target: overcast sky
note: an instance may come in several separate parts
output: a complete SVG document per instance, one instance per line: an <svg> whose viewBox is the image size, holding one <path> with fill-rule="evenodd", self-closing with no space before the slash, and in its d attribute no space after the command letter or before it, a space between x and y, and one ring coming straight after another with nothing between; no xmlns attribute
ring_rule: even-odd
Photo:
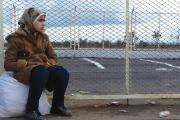
<svg viewBox="0 0 180 120"><path fill-rule="evenodd" d="M58 31L61 31L62 35L68 31L67 28L75 24L79 25L80 32L82 33L82 36L89 35L89 37L92 37L95 30L97 34L96 39L99 35L102 39L102 29L105 29L104 33L107 38L112 38L112 33L116 32L117 36L121 35L121 39L124 34L125 30L125 0L3 0L4 18L4 23L8 30L8 25L12 24L13 3L15 6L17 11L16 23L18 18L22 13L25 8L34 7L39 7L45 9L47 12L47 30L49 31L58 27ZM180 21L180 0L130 0L130 14L134 7L133 16L133 20L132 21L133 25L133 29L135 29L138 35L144 37L152 37L152 31L161 29L160 30L163 35L167 37L171 34L176 34L180 29L179 25ZM103 24L106 27L102 27ZM67 36L63 39L65 39L69 36Z"/></svg>

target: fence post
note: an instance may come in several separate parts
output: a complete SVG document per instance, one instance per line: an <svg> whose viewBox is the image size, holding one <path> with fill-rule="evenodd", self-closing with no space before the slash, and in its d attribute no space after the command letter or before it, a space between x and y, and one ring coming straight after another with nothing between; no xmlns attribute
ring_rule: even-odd
<svg viewBox="0 0 180 120"><path fill-rule="evenodd" d="M126 43L125 58L125 73L126 87L126 93L128 96L129 92L129 42L130 38L129 33L129 17L130 19L129 14L129 0L126 0Z"/></svg>
<svg viewBox="0 0 180 120"><path fill-rule="evenodd" d="M3 31L3 0L0 0L0 75L4 70L4 44Z"/></svg>

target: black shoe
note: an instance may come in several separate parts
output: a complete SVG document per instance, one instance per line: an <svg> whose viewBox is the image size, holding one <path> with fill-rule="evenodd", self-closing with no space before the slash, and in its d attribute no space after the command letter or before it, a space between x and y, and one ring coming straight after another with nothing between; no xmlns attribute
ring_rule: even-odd
<svg viewBox="0 0 180 120"><path fill-rule="evenodd" d="M45 120L47 119L43 116L42 116L40 112L36 110L37 111L27 112L25 114L25 118L28 120Z"/></svg>
<svg viewBox="0 0 180 120"><path fill-rule="evenodd" d="M68 111L67 108L63 106L59 106L57 107L52 107L50 112L53 114L64 116L70 117L71 115L72 117L72 113L69 109Z"/></svg>

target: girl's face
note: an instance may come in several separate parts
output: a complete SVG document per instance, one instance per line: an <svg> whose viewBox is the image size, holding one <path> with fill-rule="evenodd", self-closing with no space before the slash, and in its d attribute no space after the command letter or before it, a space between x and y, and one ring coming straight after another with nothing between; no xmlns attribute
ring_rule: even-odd
<svg viewBox="0 0 180 120"><path fill-rule="evenodd" d="M33 25L36 32L44 32L45 20L45 16L40 16L38 20L36 20L38 21L33 24L35 25Z"/></svg>

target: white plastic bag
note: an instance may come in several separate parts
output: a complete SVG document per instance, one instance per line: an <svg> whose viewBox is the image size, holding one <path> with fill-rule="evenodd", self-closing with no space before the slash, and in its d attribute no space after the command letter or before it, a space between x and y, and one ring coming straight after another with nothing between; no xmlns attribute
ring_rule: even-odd
<svg viewBox="0 0 180 120"><path fill-rule="evenodd" d="M11 72L4 72L0 77L0 117L13 117L20 116L24 115L26 102L27 102L29 87L19 82L15 79L13 77L13 73ZM43 115L48 114L49 114L50 108L51 107L48 101L47 96L44 92L41 96L39 103L39 110Z"/></svg>

